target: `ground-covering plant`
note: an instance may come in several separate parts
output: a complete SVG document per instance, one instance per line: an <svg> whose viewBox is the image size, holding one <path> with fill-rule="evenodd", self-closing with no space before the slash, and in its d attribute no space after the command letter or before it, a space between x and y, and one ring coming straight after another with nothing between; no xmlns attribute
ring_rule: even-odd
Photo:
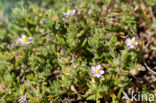
<svg viewBox="0 0 156 103"><path fill-rule="evenodd" d="M62 1L58 1L54 7L44 8L38 6L37 4L25 5L22 2L19 7L12 9L10 22L6 21L1 21L0 28L1 35L0 36L0 102L26 102L39 103L76 102L80 101L89 102L93 101L98 103L103 102L111 102L116 103L122 101L122 93L126 90L134 85L135 75L142 71L146 71L142 64L143 60L142 53L142 41L140 41L137 35L138 31L137 28L138 16L136 8L136 1L118 0L66 0ZM61 3L62 7L56 8Z"/></svg>

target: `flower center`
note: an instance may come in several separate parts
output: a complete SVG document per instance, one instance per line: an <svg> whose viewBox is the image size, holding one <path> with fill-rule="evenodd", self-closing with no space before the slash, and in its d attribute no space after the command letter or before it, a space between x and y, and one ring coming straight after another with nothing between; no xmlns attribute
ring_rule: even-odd
<svg viewBox="0 0 156 103"><path fill-rule="evenodd" d="M95 74L96 72L98 75L99 71L100 70L95 70Z"/></svg>
<svg viewBox="0 0 156 103"><path fill-rule="evenodd" d="M72 13L72 10L68 10L69 13Z"/></svg>
<svg viewBox="0 0 156 103"><path fill-rule="evenodd" d="M131 40L130 43L132 45L136 42L133 40Z"/></svg>
<svg viewBox="0 0 156 103"><path fill-rule="evenodd" d="M23 41L25 44L28 40L28 38L26 36L24 39L23 37Z"/></svg>

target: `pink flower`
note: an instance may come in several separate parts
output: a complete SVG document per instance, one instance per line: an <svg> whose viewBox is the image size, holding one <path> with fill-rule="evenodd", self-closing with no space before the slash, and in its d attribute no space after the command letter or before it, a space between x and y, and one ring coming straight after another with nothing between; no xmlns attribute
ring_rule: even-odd
<svg viewBox="0 0 156 103"><path fill-rule="evenodd" d="M137 45L138 45L138 43L135 39L135 37L131 38L133 39L128 38L126 39L125 44L126 44L128 48L132 49L133 48Z"/></svg>
<svg viewBox="0 0 156 103"><path fill-rule="evenodd" d="M99 78L103 75L101 74L104 74L104 70L101 70L101 65L96 65L98 66L91 66L91 71L94 75L95 77Z"/></svg>
<svg viewBox="0 0 156 103"><path fill-rule="evenodd" d="M67 10L67 12L65 13L62 14L66 16L73 15L77 12L76 11L75 9L71 10Z"/></svg>
<svg viewBox="0 0 156 103"><path fill-rule="evenodd" d="M22 35L21 38L18 38L18 42L21 44L22 44L26 45L31 43L31 37L27 37L24 35Z"/></svg>

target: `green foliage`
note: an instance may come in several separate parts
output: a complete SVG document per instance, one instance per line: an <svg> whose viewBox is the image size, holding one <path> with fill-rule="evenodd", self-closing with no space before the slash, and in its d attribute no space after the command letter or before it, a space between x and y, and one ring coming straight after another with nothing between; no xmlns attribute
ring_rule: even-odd
<svg viewBox="0 0 156 103"><path fill-rule="evenodd" d="M136 26L136 15L134 15L134 8L127 2L124 3L119 0L114 1L110 0L86 0L82 2L74 0L58 1L55 3L51 1L54 6L50 9L41 8L36 5L31 5L27 6L23 4L19 7L14 8L11 13L11 22L5 21L1 21L0 28L0 79L0 101L5 102L18 101L22 96L26 94L31 102L41 103L52 102L58 102L66 98L71 98L73 97L77 100L92 100L98 102L104 98L105 102L112 101L116 102L120 101L122 90L131 86L132 80L128 77L134 75L130 71L138 69L135 67L141 63L139 47L134 48L136 49L129 50L124 43L125 41L125 37L132 37L137 33ZM101 78L95 78L90 72L90 66L100 64L105 73ZM26 45L20 45L17 43L18 39L23 34L32 38L33 43ZM76 14L68 17L64 16L63 13L68 9L76 9ZM58 9L55 8L61 4L62 6ZM42 5L47 5L43 3Z"/></svg>

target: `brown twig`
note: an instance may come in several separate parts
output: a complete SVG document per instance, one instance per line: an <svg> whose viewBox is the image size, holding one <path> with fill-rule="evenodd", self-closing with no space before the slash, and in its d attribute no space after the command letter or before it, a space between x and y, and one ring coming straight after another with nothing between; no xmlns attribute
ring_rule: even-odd
<svg viewBox="0 0 156 103"><path fill-rule="evenodd" d="M37 38L44 36L52 32L48 31L44 33L36 36L38 37Z"/></svg>
<svg viewBox="0 0 156 103"><path fill-rule="evenodd" d="M152 69L148 67L145 61L144 60L144 64L149 71L153 74L156 75L156 72L152 70Z"/></svg>

